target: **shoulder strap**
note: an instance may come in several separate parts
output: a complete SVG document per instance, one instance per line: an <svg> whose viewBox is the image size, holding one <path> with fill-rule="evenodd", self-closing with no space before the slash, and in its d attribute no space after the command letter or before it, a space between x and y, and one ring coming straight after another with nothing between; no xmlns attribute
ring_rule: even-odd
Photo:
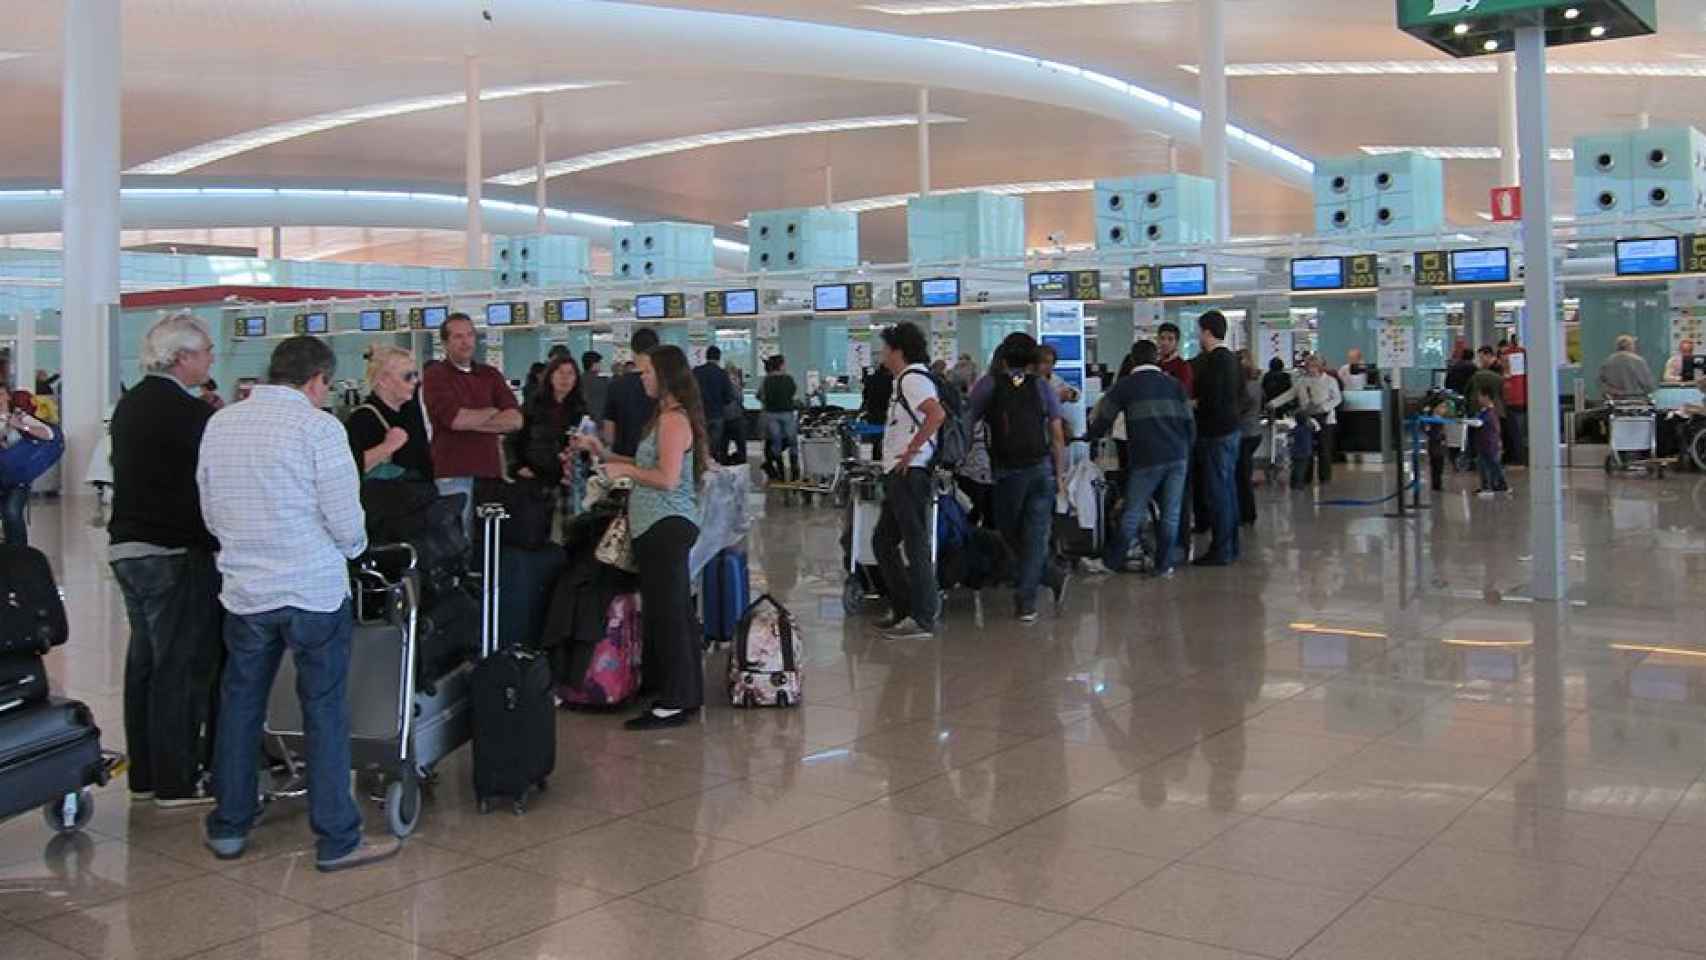
<svg viewBox="0 0 1706 960"><path fill-rule="evenodd" d="M371 413L380 423L382 432L388 431L392 426L375 405L368 403L364 403L354 408L351 415L364 411Z"/></svg>

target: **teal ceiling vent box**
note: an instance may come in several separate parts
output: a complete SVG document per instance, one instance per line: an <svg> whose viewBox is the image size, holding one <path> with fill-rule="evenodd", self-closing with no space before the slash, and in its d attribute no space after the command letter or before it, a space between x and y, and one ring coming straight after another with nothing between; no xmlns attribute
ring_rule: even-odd
<svg viewBox="0 0 1706 960"><path fill-rule="evenodd" d="M1216 219L1216 201L1213 181L1200 177L1180 173L1096 180L1094 192L1097 249L1127 249L1166 245L1183 245L1214 242Z"/></svg>
<svg viewBox="0 0 1706 960"><path fill-rule="evenodd" d="M704 278L715 275L713 229L709 225L669 222L654 222L615 227L612 231L612 273L617 280L655 280Z"/></svg>
<svg viewBox="0 0 1706 960"><path fill-rule="evenodd" d="M980 191L934 194L912 198L907 205L908 256L912 263L925 263L990 258L1024 256L1026 243L1025 212L1023 198Z"/></svg>
<svg viewBox="0 0 1706 960"><path fill-rule="evenodd" d="M781 271L796 269L832 269L856 267L859 261L859 222L857 213L825 207L810 207L752 212L748 217L748 269L755 272L760 270Z"/></svg>

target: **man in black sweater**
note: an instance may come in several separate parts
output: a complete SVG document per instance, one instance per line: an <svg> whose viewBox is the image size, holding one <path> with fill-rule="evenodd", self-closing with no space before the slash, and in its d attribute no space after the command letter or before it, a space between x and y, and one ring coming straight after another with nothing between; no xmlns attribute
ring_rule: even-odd
<svg viewBox="0 0 1706 960"><path fill-rule="evenodd" d="M160 321L146 333L142 346L143 380L123 395L111 423L114 496L109 528L111 566L124 598L131 633L125 669L125 728L130 762L129 783L132 801L153 800L160 807L180 807L213 802L203 782L214 732L214 692L222 661L220 582L213 555L218 546L203 520L195 478L202 433L215 410L195 394L206 380L213 358L213 342L194 316L183 312Z"/></svg>
<svg viewBox="0 0 1706 960"><path fill-rule="evenodd" d="M1198 566L1226 566L1239 558L1239 508L1237 499L1236 472L1241 436L1240 401L1244 391L1242 370L1236 355L1226 346L1227 320L1221 312L1212 309L1198 318L1201 353L1193 362L1193 380L1196 404L1196 449L1213 538L1209 552L1193 562Z"/></svg>

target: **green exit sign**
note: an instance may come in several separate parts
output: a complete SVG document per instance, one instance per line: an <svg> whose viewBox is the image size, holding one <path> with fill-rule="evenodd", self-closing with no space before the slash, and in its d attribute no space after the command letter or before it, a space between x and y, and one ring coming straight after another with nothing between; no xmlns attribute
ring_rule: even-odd
<svg viewBox="0 0 1706 960"><path fill-rule="evenodd" d="M1516 28L1543 26L1548 47L1651 34L1657 29L1657 0L1397 0L1398 28L1453 56L1462 57L1509 52L1513 47Z"/></svg>

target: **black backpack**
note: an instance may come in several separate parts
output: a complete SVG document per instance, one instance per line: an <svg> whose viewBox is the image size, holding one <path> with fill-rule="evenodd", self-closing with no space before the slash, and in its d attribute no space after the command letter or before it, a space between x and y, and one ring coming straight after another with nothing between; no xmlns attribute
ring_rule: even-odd
<svg viewBox="0 0 1706 960"><path fill-rule="evenodd" d="M984 417L989 426L989 447L993 465L1005 468L1023 468L1042 462L1048 455L1050 447L1048 438L1046 408L1040 393L1036 376L1029 373L1016 383L1012 377L1004 375L993 377L993 390Z"/></svg>
<svg viewBox="0 0 1706 960"><path fill-rule="evenodd" d="M932 468L956 471L967 457L970 445L964 410L964 397L960 390L932 372L907 369L896 379L893 387L894 397L916 426L921 426L924 420L910 407L901 388L903 377L910 375L925 375L934 385L938 401L944 409L945 418L932 439L934 450L929 464Z"/></svg>

